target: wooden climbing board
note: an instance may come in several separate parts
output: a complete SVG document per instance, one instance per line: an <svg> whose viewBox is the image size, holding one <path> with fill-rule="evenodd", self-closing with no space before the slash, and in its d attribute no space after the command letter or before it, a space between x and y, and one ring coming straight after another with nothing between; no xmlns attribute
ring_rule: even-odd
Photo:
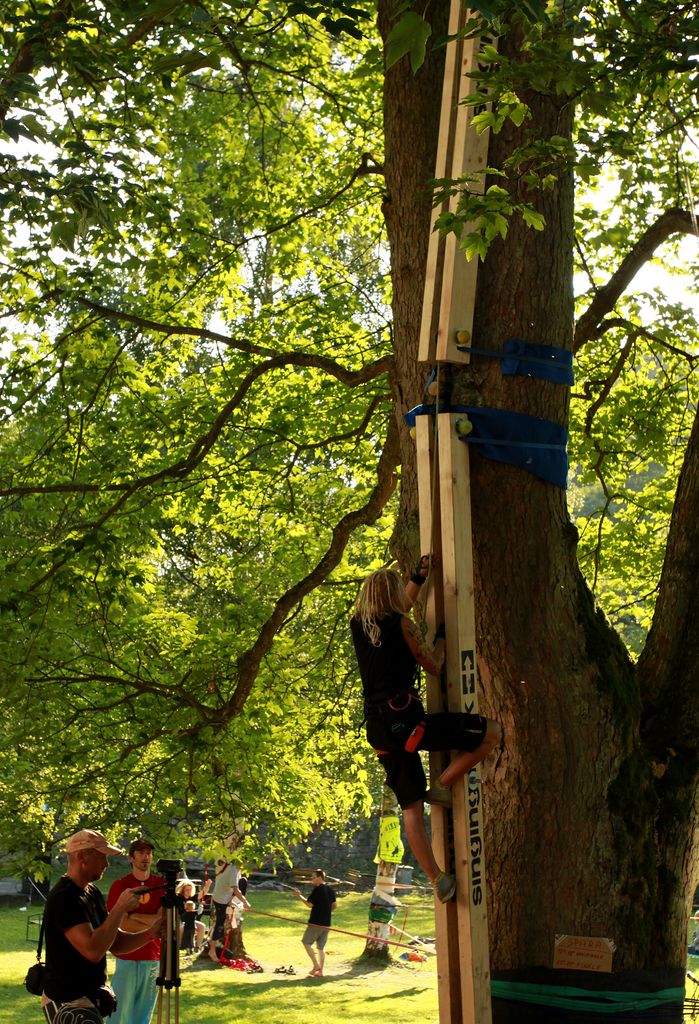
<svg viewBox="0 0 699 1024"><path fill-rule="evenodd" d="M447 411L432 415L417 416L416 434L420 515L421 551L433 551L440 559L427 595L426 619L432 627L443 621L446 629L446 664L442 679L428 679L427 710L478 713L469 457L469 445L458 439L455 424L459 417ZM457 875L457 897L445 906L436 902L436 934L440 1024L492 1024L482 794L480 784L471 789L463 780L453 787L453 809L432 807L432 833L436 859ZM461 342L471 340L478 262L467 262L452 235L443 240L433 230L428 256L419 359L430 364L469 362L469 355L457 349L457 331ZM459 102L473 89L467 73L475 68L482 40L454 40L447 46L436 178L455 178L482 170L487 166L488 133L478 134L469 126L475 109ZM467 16L457 0L452 0L449 33L455 36ZM434 780L445 766L444 755L431 755L430 772Z"/></svg>
<svg viewBox="0 0 699 1024"><path fill-rule="evenodd" d="M418 360L431 363L439 362L466 363L470 356L456 348L456 332L464 332L468 341L472 332L478 264L476 260L467 261L459 249L456 237L451 233L443 239L433 226L440 213L456 209L457 197L452 196L433 210L431 231L426 269L426 278ZM478 67L478 57L481 47L486 41L494 45L494 40L476 39L456 39L447 45L435 175L436 179L457 179L468 174L470 192L484 192L485 180L483 173L487 165L489 130L479 134L470 126L473 116L481 107L464 105L463 101L473 89L473 81L467 76ZM452 38L466 23L468 15L456 0L452 0L448 35Z"/></svg>

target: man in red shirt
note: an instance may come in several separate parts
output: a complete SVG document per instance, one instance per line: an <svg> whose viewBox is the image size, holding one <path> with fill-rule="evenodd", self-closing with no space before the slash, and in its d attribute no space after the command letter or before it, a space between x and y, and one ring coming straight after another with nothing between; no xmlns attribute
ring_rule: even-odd
<svg viewBox="0 0 699 1024"><path fill-rule="evenodd" d="M116 967L111 983L117 997L118 1008L110 1018L110 1024L149 1024L157 997L156 984L160 961L160 938L154 938L134 952L116 956ZM131 873L113 883L108 893L107 908L111 909L123 891L130 888L145 887L152 890L141 894L138 908L124 916L121 925L122 930L137 932L148 926L159 909L164 888L164 879L151 874L154 846L148 839L140 838L130 844L129 857L132 867Z"/></svg>

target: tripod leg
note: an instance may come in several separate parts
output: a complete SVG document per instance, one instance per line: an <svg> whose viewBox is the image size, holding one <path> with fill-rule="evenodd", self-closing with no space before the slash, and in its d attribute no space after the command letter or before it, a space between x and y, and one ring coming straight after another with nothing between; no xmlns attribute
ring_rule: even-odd
<svg viewBox="0 0 699 1024"><path fill-rule="evenodd" d="M180 984L178 939L179 925L178 914L175 905L170 905L166 907L165 928L161 943L160 973L156 983L158 987L158 1011L157 1024L171 1024L171 1010L172 1006L171 993L175 987L175 998L174 1005L176 1022L179 1016L179 988Z"/></svg>

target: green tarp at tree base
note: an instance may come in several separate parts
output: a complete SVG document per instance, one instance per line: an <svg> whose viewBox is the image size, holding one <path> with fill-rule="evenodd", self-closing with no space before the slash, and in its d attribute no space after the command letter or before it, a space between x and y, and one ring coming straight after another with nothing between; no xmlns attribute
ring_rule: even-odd
<svg viewBox="0 0 699 1024"><path fill-rule="evenodd" d="M684 974L683 970L627 971L610 974L591 972L530 968L516 971L495 972L491 985L493 1001L493 1024L595 1024L602 1021L635 1023L650 1022L657 1024L683 1024Z"/></svg>

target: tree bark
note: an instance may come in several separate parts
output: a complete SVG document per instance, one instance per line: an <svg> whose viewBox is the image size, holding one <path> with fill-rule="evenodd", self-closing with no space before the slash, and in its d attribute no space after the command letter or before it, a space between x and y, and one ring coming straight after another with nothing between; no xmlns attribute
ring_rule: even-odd
<svg viewBox="0 0 699 1024"><path fill-rule="evenodd" d="M695 835L698 807L699 753L696 746L699 733L699 709L697 698L699 675L699 418L695 418L678 485L653 623L637 668L642 702L642 736L651 761L656 803L656 861L659 865L657 891L652 913L651 941L657 956L673 961L686 959L686 924L691 901L699 880Z"/></svg>
<svg viewBox="0 0 699 1024"><path fill-rule="evenodd" d="M482 711L503 724L502 749L483 766L492 967L502 969L552 964L556 933L608 937L617 944L613 969L679 968L685 963L688 904L698 877L693 843L697 782L698 602L699 442L695 423L680 484L654 624L638 670L595 604L576 562L577 535L568 515L565 492L518 468L486 460L471 448L473 538ZM546 230L537 233L513 218L506 239L496 241L479 271L473 346L498 350L510 336L573 350L573 194L571 169L562 169L553 190L526 196L546 217ZM394 252L396 414L419 398L426 370L415 363L415 344L424 280L426 209L414 183L430 178L439 115L406 99L407 60L386 74L387 227ZM475 356L471 366L452 373L450 400L528 414L567 425L569 396L565 386L526 377L502 376L499 361ZM532 118L519 129L509 122L491 141L488 165L499 168L525 137L571 136L573 107L557 97L529 95ZM400 425L404 459L399 546L410 548L417 513L414 457L406 429ZM517 38L502 38L499 47L516 55ZM441 19L448 4L440 0L435 17ZM507 185L520 196L517 179Z"/></svg>
<svg viewBox="0 0 699 1024"><path fill-rule="evenodd" d="M385 888L386 881L395 881L398 864L379 859L376 876L376 887L370 904L367 928L367 939L362 956L377 961L390 962L390 951L388 942L392 917L387 915L387 906L385 901L379 901L375 897L381 879ZM384 783L380 814L381 818L389 816L400 817L400 809L394 792Z"/></svg>
<svg viewBox="0 0 699 1024"><path fill-rule="evenodd" d="M227 948L233 958L238 959L244 958L248 955L245 949L243 938L243 927L241 921L238 927L230 928L227 933Z"/></svg>

